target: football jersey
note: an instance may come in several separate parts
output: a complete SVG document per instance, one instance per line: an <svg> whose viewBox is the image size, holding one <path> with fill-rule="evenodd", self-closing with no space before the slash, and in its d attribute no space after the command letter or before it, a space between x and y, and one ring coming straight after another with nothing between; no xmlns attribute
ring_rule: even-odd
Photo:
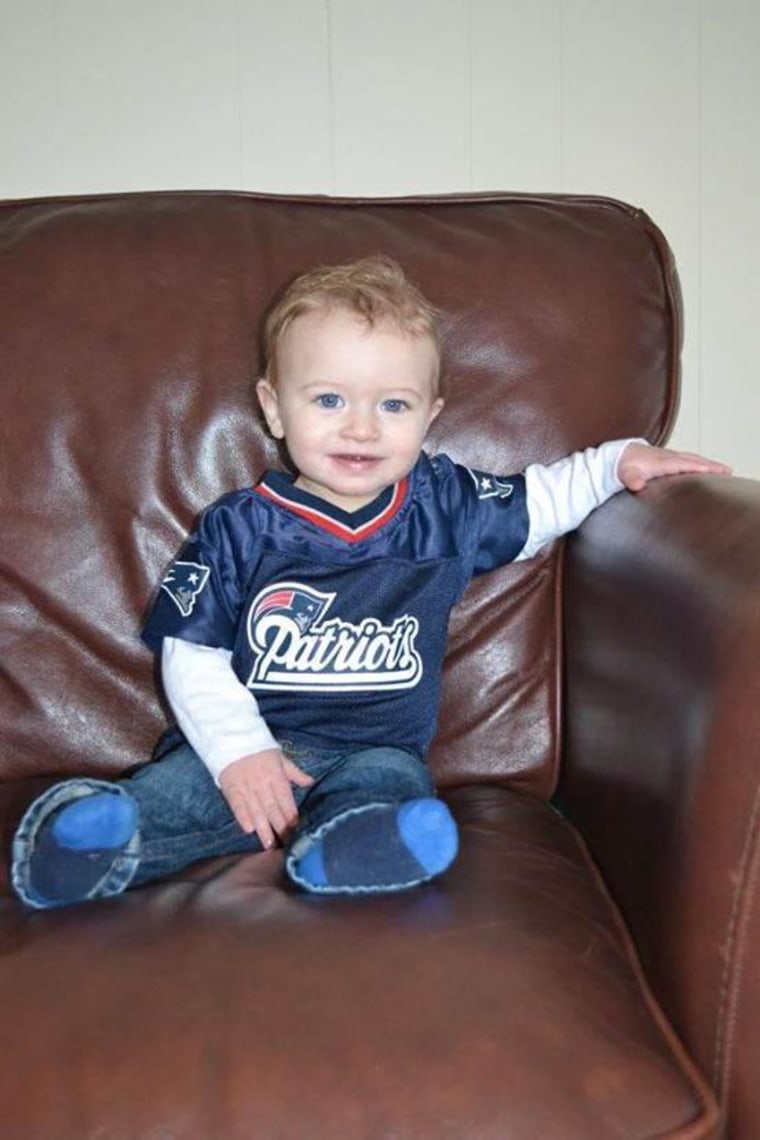
<svg viewBox="0 0 760 1140"><path fill-rule="evenodd" d="M257 485L227 494L207 509L162 582L142 636L155 651L166 636L231 651L234 674L251 691L270 730L281 742L330 748L391 743L424 754L434 734L450 611L473 577L515 559L526 544L529 528L524 475L498 477L457 465L444 455L428 458L424 453L408 476L359 511L349 513L295 486L293 476L270 470Z"/></svg>

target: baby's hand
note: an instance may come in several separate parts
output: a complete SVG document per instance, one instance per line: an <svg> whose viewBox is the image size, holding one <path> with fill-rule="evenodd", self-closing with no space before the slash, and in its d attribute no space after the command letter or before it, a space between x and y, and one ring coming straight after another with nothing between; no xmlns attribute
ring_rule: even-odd
<svg viewBox="0 0 760 1140"><path fill-rule="evenodd" d="M730 468L724 464L707 459L695 454L671 450L641 444L633 442L626 447L618 463L618 476L625 487L632 492L640 491L652 480L663 476L690 473L728 475L732 473Z"/></svg>
<svg viewBox="0 0 760 1140"><path fill-rule="evenodd" d="M307 788L313 784L313 779L285 757L279 749L270 749L265 751L245 756L228 765L219 776L219 786L229 806L241 827L247 833L256 832L264 848L272 848L275 843L275 834L281 838L295 825L298 815L291 784Z"/></svg>

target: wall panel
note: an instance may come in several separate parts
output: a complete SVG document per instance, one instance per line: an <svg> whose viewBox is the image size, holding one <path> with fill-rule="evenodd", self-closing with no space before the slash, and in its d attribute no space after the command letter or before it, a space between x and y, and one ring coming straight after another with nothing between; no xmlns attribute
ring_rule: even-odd
<svg viewBox="0 0 760 1140"><path fill-rule="evenodd" d="M681 407L673 443L700 448L701 381L699 363L699 133L698 126L699 76L698 66L699 14L694 0L646 0L634 5L611 4L604 0L566 0L563 23L563 188L569 191L592 191L619 197L645 208L665 231L676 255L685 302L686 320Z"/></svg>
<svg viewBox="0 0 760 1140"><path fill-rule="evenodd" d="M196 185L238 185L240 181L239 112L236 60L237 34L234 0L187 0L181 6L145 0L62 0L58 3L61 181L63 191L136 189Z"/></svg>
<svg viewBox="0 0 760 1140"><path fill-rule="evenodd" d="M380 5L372 0L331 0L332 69L335 127L335 187L337 193L374 193L447 192L470 187L470 87L468 5L465 0L387 0Z"/></svg>
<svg viewBox="0 0 760 1140"><path fill-rule="evenodd" d="M704 5L702 68L700 185L702 190L702 221L699 239L701 258L702 365L703 373L702 437L704 448L729 458L739 470L760 478L760 447L757 440L760 421L760 382L758 378L757 328L760 317L760 150L757 143L760 112L760 9L754 0L732 0L729 19L725 4L712 0Z"/></svg>
<svg viewBox="0 0 760 1140"><path fill-rule="evenodd" d="M316 0L264 0L239 4L239 39L238 68L240 88L241 178L242 186L270 192L330 193L334 183L334 150L330 71L329 6Z"/></svg>
<svg viewBox="0 0 760 1140"><path fill-rule="evenodd" d="M0 197L40 195L56 192L60 186L60 144L57 127L59 57L56 19L51 19L50 4L44 0L29 0L23 5L6 0L0 0L0 173Z"/></svg>
<svg viewBox="0 0 760 1140"><path fill-rule="evenodd" d="M561 51L562 47L561 0L518 0L504 5L488 0L471 0L472 180L474 187L557 191L562 179Z"/></svg>

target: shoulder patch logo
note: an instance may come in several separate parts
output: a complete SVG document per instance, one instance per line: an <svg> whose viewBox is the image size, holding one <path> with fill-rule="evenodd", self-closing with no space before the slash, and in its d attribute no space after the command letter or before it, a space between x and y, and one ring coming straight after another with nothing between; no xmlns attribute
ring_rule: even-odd
<svg viewBox="0 0 760 1140"><path fill-rule="evenodd" d="M478 471L471 470L470 473L475 483L478 499L498 498L502 500L508 499L513 493L514 485L511 481Z"/></svg>
<svg viewBox="0 0 760 1140"><path fill-rule="evenodd" d="M177 561L172 566L168 573L161 583L161 588L167 592L184 617L190 616L197 600L208 581L210 573L209 568L197 563Z"/></svg>

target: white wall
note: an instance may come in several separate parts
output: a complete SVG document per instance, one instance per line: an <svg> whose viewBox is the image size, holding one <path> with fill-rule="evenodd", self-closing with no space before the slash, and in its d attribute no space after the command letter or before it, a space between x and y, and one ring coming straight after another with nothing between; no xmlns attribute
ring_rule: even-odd
<svg viewBox="0 0 760 1140"><path fill-rule="evenodd" d="M760 477L760 450L755 441L760 413L760 384L755 383L752 329L760 311L760 2L755 0L474 0L77 0L0 0L0 197L179 187L349 194L440 192L492 189L587 192L613 195L643 206L665 230L676 252L684 291L687 325L682 406L674 443L725 458L744 474Z"/></svg>

